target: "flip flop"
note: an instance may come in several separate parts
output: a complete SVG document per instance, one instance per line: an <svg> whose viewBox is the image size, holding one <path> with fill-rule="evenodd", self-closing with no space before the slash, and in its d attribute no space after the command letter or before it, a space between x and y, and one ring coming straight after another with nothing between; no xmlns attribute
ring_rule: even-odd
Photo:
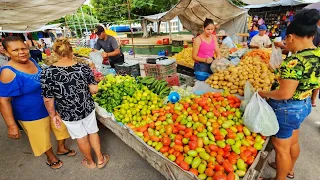
<svg viewBox="0 0 320 180"><path fill-rule="evenodd" d="M316 104L312 104L312 107L316 107Z"/></svg>
<svg viewBox="0 0 320 180"><path fill-rule="evenodd" d="M81 163L83 166L89 169L93 169L96 168L96 163L93 162L93 164L88 164L88 163L87 159L83 159Z"/></svg>
<svg viewBox="0 0 320 180"><path fill-rule="evenodd" d="M110 158L109 155L105 154L102 155L104 159L104 162L97 165L98 168L100 169L104 167L105 167L108 162Z"/></svg>
<svg viewBox="0 0 320 180"><path fill-rule="evenodd" d="M58 162L49 163L47 160L46 164L49 166L51 167L49 168L56 169L60 169L63 165L62 161L60 160L56 161ZM58 165L59 163L59 166L54 166L57 165Z"/></svg>
<svg viewBox="0 0 320 180"><path fill-rule="evenodd" d="M69 149L67 152L60 154L57 153L58 156L64 156L65 155L69 157L75 156L77 153L76 151Z"/></svg>
<svg viewBox="0 0 320 180"><path fill-rule="evenodd" d="M277 169L275 163L276 162L270 162L268 161L269 166L276 170ZM293 174L289 174L288 173L287 178L292 179L294 179L294 172Z"/></svg>

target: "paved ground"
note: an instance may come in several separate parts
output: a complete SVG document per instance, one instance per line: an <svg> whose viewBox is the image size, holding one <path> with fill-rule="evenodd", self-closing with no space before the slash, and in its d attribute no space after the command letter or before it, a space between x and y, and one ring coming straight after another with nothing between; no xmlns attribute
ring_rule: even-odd
<svg viewBox="0 0 320 180"><path fill-rule="evenodd" d="M73 158L64 157L60 158L64 161L64 167L59 170L51 170L45 163L45 155L37 158L33 156L27 139L24 133L20 140L11 140L7 138L7 134L6 128L2 119L0 119L0 180L30 180L39 179L54 180L58 179L65 180L93 180L97 179L120 180L164 180L165 178L152 167L135 152L118 138L109 130L105 128L101 128L100 134L103 151L108 152L111 157L110 161L106 168L99 170L89 170L84 168L79 164L82 158L80 154ZM320 145L320 108L315 108L310 116L306 119L301 128L301 154L296 166L295 175L295 180L319 180L320 164L320 158L319 154L320 150L319 143ZM275 175L275 171L267 166L262 174L266 177L271 177ZM69 140L67 144L71 144L71 148L78 150L74 141ZM275 158L270 156L270 159ZM317 105L320 107L320 103Z"/></svg>

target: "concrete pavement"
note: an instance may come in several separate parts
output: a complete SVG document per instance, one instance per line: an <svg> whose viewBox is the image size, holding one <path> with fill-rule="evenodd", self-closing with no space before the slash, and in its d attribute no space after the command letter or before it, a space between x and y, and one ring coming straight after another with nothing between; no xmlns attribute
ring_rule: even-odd
<svg viewBox="0 0 320 180"><path fill-rule="evenodd" d="M60 170L51 170L45 163L45 156L37 157L33 156L28 140L24 133L20 140L12 140L7 138L7 129L2 119L0 119L0 180L54 180L58 179L63 180L98 180L102 179L115 180L164 180L165 178L129 147L125 144L109 130L105 128L101 128L99 133L101 138L102 150L110 154L110 160L106 168L102 169L89 170L81 166L82 157L80 153L75 157L61 157L65 165ZM319 154L320 150L320 108L314 108L312 113L305 121L302 125L300 134L301 154L297 162L295 170L295 180L320 180L320 158ZM263 173L263 177L272 177L276 174L274 170L267 165ZM67 142L71 148L79 152L77 147L75 141L69 140ZM53 144L54 150L56 150L56 143ZM271 160L274 158L274 154L269 159ZM317 106L320 107L320 102Z"/></svg>

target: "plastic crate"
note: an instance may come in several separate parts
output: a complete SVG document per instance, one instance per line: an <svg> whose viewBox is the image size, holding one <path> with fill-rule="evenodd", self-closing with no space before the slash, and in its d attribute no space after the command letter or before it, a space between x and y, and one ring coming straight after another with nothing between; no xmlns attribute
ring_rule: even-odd
<svg viewBox="0 0 320 180"><path fill-rule="evenodd" d="M182 51L183 49L183 47L176 47L172 46L171 48L171 52L174 53L178 53Z"/></svg>
<svg viewBox="0 0 320 180"><path fill-rule="evenodd" d="M181 74L187 75L191 77L194 77L194 69L181 65L178 64L177 67L177 72Z"/></svg>
<svg viewBox="0 0 320 180"><path fill-rule="evenodd" d="M134 76L134 77L139 76L141 75L140 71L140 67L139 63L132 64L126 63L122 63L124 64L115 64L115 69L117 74L123 75L127 75Z"/></svg>
<svg viewBox="0 0 320 180"><path fill-rule="evenodd" d="M176 68L176 63L173 63L169 65L151 64L144 64L144 68L146 76L151 76L161 80L173 75L177 73Z"/></svg>
<svg viewBox="0 0 320 180"><path fill-rule="evenodd" d="M168 83L170 86L179 86L180 82L179 84L179 77L177 73L176 74L172 74L174 75L168 77L165 79Z"/></svg>
<svg viewBox="0 0 320 180"><path fill-rule="evenodd" d="M183 47L183 41L172 40L172 46L177 47Z"/></svg>

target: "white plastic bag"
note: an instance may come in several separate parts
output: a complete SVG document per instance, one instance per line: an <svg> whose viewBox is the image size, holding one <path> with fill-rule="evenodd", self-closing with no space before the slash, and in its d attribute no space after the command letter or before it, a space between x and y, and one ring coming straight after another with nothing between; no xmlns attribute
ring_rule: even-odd
<svg viewBox="0 0 320 180"><path fill-rule="evenodd" d="M279 126L276 115L270 105L256 92L252 97L244 112L243 121L244 125L251 131L256 133L260 133L264 136L271 136L276 134L279 130Z"/></svg>
<svg viewBox="0 0 320 180"><path fill-rule="evenodd" d="M282 52L280 48L275 47L275 46L276 45L272 44L272 51L270 60L269 64L272 69L275 70L280 66L283 60L282 57Z"/></svg>
<svg viewBox="0 0 320 180"><path fill-rule="evenodd" d="M97 51L99 52L91 52L89 55L90 59L92 60L95 65L97 69L102 69L103 58L102 55L102 51Z"/></svg>
<svg viewBox="0 0 320 180"><path fill-rule="evenodd" d="M241 103L241 105L240 109L243 111L244 111L247 105L250 101L251 98L255 92L255 91L253 87L249 81L246 81L244 88L244 99Z"/></svg>
<svg viewBox="0 0 320 180"><path fill-rule="evenodd" d="M225 70L231 62L228 59L224 58L220 58L222 59L215 60L212 62L211 67L210 66L212 72Z"/></svg>

